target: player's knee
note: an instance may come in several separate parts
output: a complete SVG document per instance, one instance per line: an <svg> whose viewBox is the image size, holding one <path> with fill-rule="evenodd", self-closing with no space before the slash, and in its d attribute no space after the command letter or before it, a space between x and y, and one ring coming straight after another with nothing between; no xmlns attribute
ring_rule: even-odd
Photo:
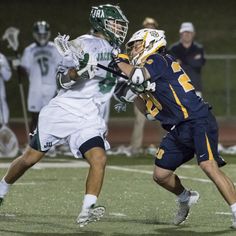
<svg viewBox="0 0 236 236"><path fill-rule="evenodd" d="M87 153L86 158L91 167L98 169L104 169L106 165L106 162L107 158L104 150L99 148L100 149L95 150L91 151L93 152Z"/></svg>
<svg viewBox="0 0 236 236"><path fill-rule="evenodd" d="M200 164L199 165L201 169L205 172L210 172L213 168L214 170L214 165L213 161L210 161L209 160L205 161L200 162Z"/></svg>
<svg viewBox="0 0 236 236"><path fill-rule="evenodd" d="M43 153L41 153L32 149L33 148L28 148L22 155L20 158L22 163L25 167L30 167L37 163L38 162L39 162L43 155Z"/></svg>
<svg viewBox="0 0 236 236"><path fill-rule="evenodd" d="M157 184L162 185L163 185L168 182L169 176L169 175L170 174L161 172L155 171L154 170L153 179Z"/></svg>
<svg viewBox="0 0 236 236"><path fill-rule="evenodd" d="M204 161L199 164L201 168L208 177L213 178L215 178L213 177L219 174L219 169L215 161L213 161L207 160L209 161Z"/></svg>

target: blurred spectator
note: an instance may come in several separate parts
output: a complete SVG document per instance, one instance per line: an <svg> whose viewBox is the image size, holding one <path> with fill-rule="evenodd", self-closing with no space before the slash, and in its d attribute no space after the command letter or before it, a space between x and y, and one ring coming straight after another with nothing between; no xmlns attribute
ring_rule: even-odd
<svg viewBox="0 0 236 236"><path fill-rule="evenodd" d="M5 81L8 81L10 78L12 74L9 64L6 57L1 53L0 54L0 122L1 124L5 124L7 125L9 121L9 110L8 105L6 100Z"/></svg>
<svg viewBox="0 0 236 236"><path fill-rule="evenodd" d="M201 45L195 41L194 40L195 34L195 30L193 24L190 22L183 22L180 27L179 32L180 36L180 40L172 45L171 45L169 49L169 53L174 56L181 65L184 70L190 78L193 85L194 85L197 95L202 96L202 90L201 71L202 67L205 63L204 52L202 45Z"/></svg>
<svg viewBox="0 0 236 236"><path fill-rule="evenodd" d="M138 108L134 105L134 115L135 113L134 124L133 129L131 137L131 142L129 147L131 154L138 154L142 152L143 135L145 122L146 121L146 117L140 112ZM148 28L157 29L158 25L157 21L155 19L148 17L146 17L143 22L142 24L143 28Z"/></svg>
<svg viewBox="0 0 236 236"><path fill-rule="evenodd" d="M156 29L158 28L158 24L156 20L155 19L150 17L146 17L143 22L142 24L143 28L147 28Z"/></svg>
<svg viewBox="0 0 236 236"><path fill-rule="evenodd" d="M39 113L42 107L46 105L56 94L57 89L56 78L56 71L61 58L53 42L49 41L51 33L49 24L45 21L36 21L33 26L33 37L35 42L26 47L24 51L21 59L20 68L21 73L27 76L29 81L28 102L28 109L31 113L31 117L30 132L32 133L36 127Z"/></svg>

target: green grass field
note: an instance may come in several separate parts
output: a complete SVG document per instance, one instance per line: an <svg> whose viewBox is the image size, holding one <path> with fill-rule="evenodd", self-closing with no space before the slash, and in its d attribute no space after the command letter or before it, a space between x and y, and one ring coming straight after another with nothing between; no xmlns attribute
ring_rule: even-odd
<svg viewBox="0 0 236 236"><path fill-rule="evenodd" d="M0 210L0 236L24 235L29 236L64 235L68 236L77 235L91 235L95 236L106 235L118 236L153 235L173 235L177 236L188 235L235 235L236 231L230 230L231 220L230 210L214 186L200 170L194 161L180 168L177 172L182 178L186 187L199 191L201 197L199 203L193 207L190 217L182 226L176 227L171 224L176 207L175 197L156 185L152 180L152 157L144 157L128 158L124 156L113 156L109 158L103 189L98 203L105 206L107 210L105 217L99 222L90 224L82 229L75 222L81 206L87 169L84 161L77 161L72 158L47 158L39 165L27 172L12 188ZM236 182L236 156L225 157L229 164L222 169ZM0 166L0 175L5 174L7 160L2 160ZM45 164L52 166L46 168ZM58 165L53 167L53 163Z"/></svg>

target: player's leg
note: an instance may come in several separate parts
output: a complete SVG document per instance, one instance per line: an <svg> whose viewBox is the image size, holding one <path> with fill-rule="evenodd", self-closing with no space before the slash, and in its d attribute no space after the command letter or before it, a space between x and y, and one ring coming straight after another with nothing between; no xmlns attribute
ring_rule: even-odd
<svg viewBox="0 0 236 236"><path fill-rule="evenodd" d="M85 194L83 202L82 209L77 219L77 223L82 227L87 224L91 222L99 220L103 216L105 212L105 208L102 206L95 206L102 187L105 172L106 160L106 155L105 151L104 142L101 137L97 136L97 137L92 138L87 141L81 145L80 150L82 154L85 158L89 164L89 171L86 182L86 187Z"/></svg>
<svg viewBox="0 0 236 236"><path fill-rule="evenodd" d="M234 185L230 178L222 171L218 168L226 164L224 160L220 156L218 152L218 129L217 124L215 118L212 114L209 114L206 124L198 124L195 129L194 137L197 157L199 165L205 173L214 183L225 200L231 208L233 214L233 218L235 225L236 229L236 190Z"/></svg>
<svg viewBox="0 0 236 236"><path fill-rule="evenodd" d="M105 171L106 159L105 149L98 147L94 147L85 153L85 157L88 162L90 166L89 171L87 178L86 185L86 194L91 194L97 196L98 196L101 190L102 185Z"/></svg>
<svg viewBox="0 0 236 236"><path fill-rule="evenodd" d="M190 191L185 188L182 184L180 179L174 172L175 169L185 162L192 158L194 153L192 149L187 148L183 145L179 144L175 139L175 131L167 134L167 135L163 140L158 151L155 162L154 175L154 180L156 183L177 196L178 209L176 215L174 219L174 224L178 225L182 223L187 219L191 206L197 202L199 198L198 192L194 191Z"/></svg>
<svg viewBox="0 0 236 236"><path fill-rule="evenodd" d="M199 164L202 169L206 174L213 182L214 183L221 194L230 207L232 212L233 217L233 221L232 228L236 229L236 192L235 187L232 181L224 172L220 170L217 164L214 160L207 160L209 161L204 161Z"/></svg>
<svg viewBox="0 0 236 236"><path fill-rule="evenodd" d="M44 155L44 153L42 152L37 151L30 147L28 147L22 155L17 158L12 162L5 175L2 179L0 183L0 195L1 203L3 199L9 190L9 187L17 181L27 170L41 159Z"/></svg>
<svg viewBox="0 0 236 236"><path fill-rule="evenodd" d="M155 166L154 171L154 180L156 183L177 196L178 209L173 222L176 226L184 222L187 218L188 217L191 206L197 202L199 198L199 193L195 191L191 191L186 189L182 184L181 181L177 175L173 173L173 171L161 168L157 166Z"/></svg>
<svg viewBox="0 0 236 236"><path fill-rule="evenodd" d="M55 135L51 135L50 132L53 131L53 127L56 130L61 127L57 127L61 124L60 121L58 126L53 118L53 114L55 119L58 119L59 115L53 110L45 107L44 110L40 114L44 116L39 119L38 125L39 129L35 130L34 134L31 139L29 145L22 155L15 159L11 164L6 174L3 178L0 185L0 197L3 198L8 191L10 185L12 184L17 180L32 166L42 159L42 158L52 145L56 144L59 140L57 139ZM49 116L45 115L45 111L50 112ZM65 130L62 131L65 133Z"/></svg>

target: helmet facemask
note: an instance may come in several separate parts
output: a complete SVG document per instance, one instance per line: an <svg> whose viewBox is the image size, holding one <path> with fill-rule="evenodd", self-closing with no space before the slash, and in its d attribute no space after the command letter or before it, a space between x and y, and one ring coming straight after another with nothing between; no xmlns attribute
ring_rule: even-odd
<svg viewBox="0 0 236 236"><path fill-rule="evenodd" d="M105 5L101 5L97 7L92 7L91 13L90 16L90 21L94 29L104 34L104 35L112 45L120 46L124 41L126 37L128 29L128 23L129 23L127 19L120 9L119 6L109 5L111 4L107 4Z"/></svg>
<svg viewBox="0 0 236 236"><path fill-rule="evenodd" d="M107 34L111 41L117 42L116 44L120 45L121 44L124 42L127 34L128 28L128 23L118 20L109 19L105 19L104 21L105 25L105 29L107 30L106 34Z"/></svg>
<svg viewBox="0 0 236 236"><path fill-rule="evenodd" d="M38 45L43 46L45 46L48 42L50 38L51 34L50 32L49 25L47 22L43 21L39 21L34 24L33 33L33 37Z"/></svg>

